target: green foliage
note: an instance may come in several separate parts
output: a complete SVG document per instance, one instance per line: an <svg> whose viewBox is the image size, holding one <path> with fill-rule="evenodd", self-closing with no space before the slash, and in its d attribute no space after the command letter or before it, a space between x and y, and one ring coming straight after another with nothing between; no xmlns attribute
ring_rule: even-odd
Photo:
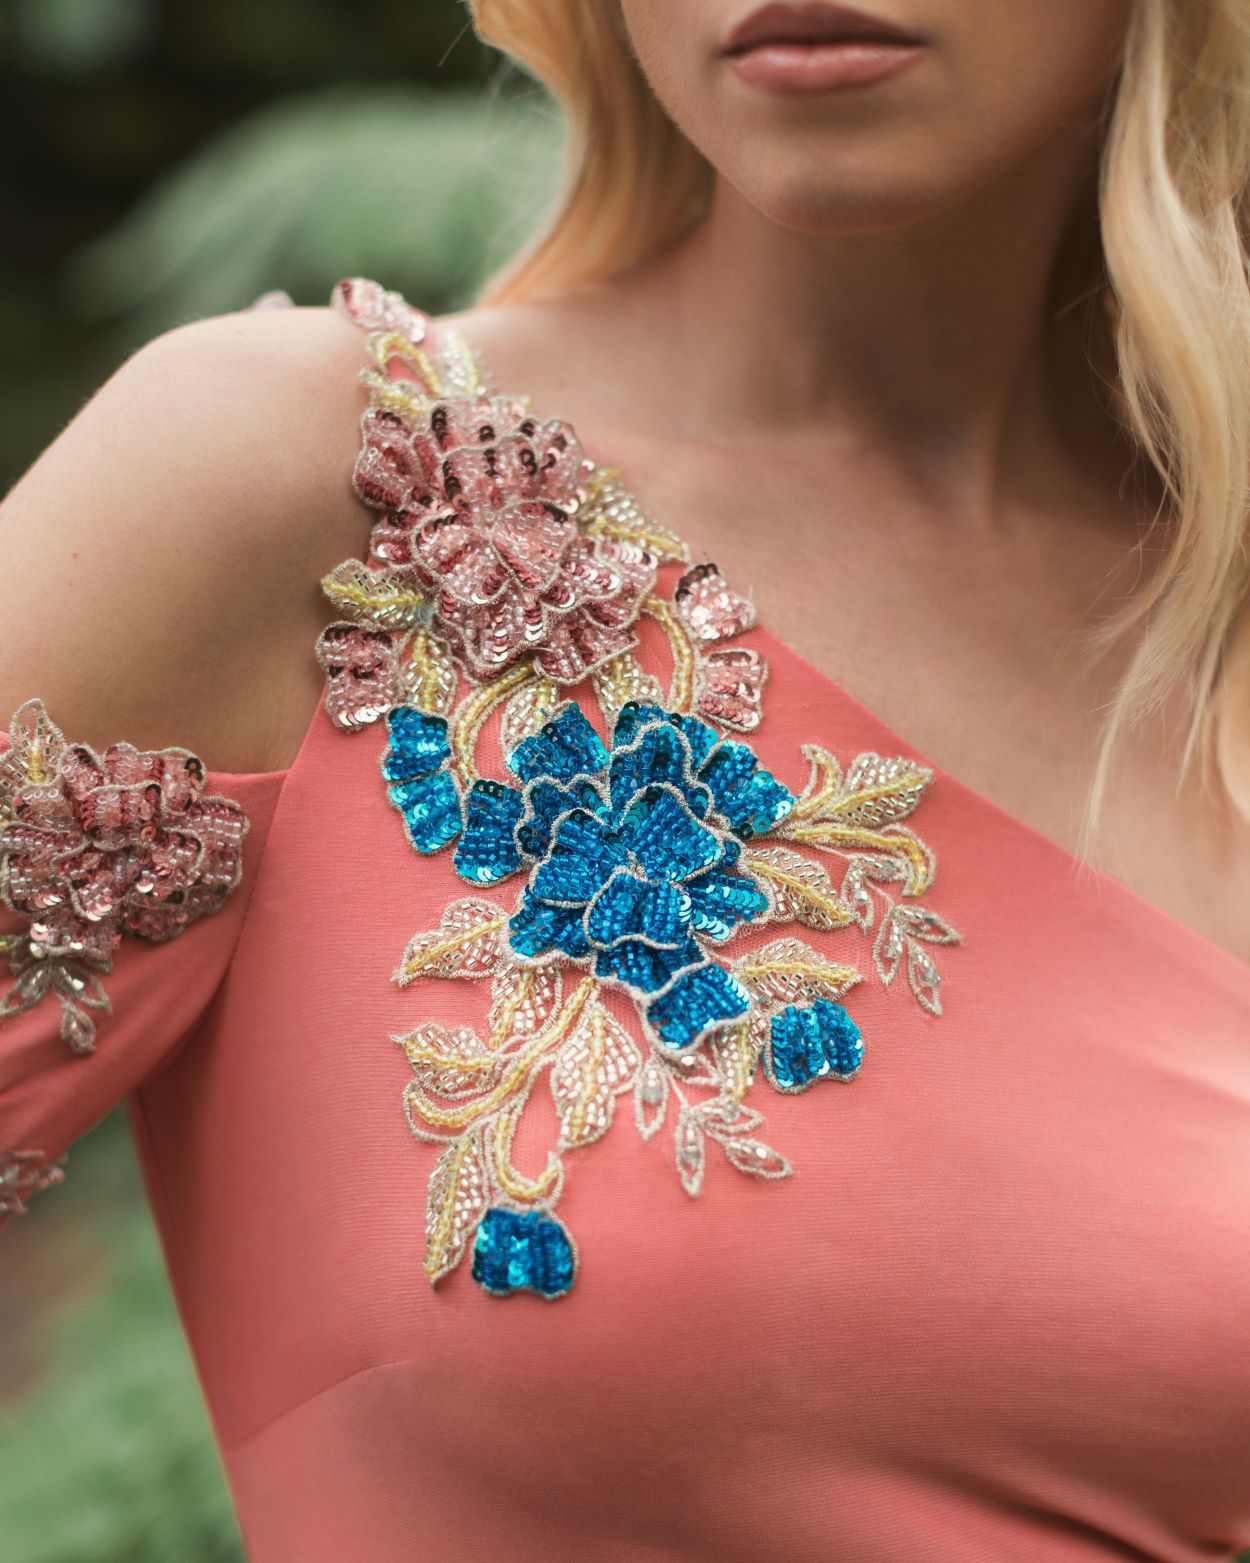
<svg viewBox="0 0 1250 1563"><path fill-rule="evenodd" d="M25 1563L166 1563L177 1557L204 1563L243 1563L243 1552L201 1395L169 1291L164 1265L147 1212L121 1112L73 1148L64 1184L35 1198L22 1232L6 1231L4 1242L30 1285L87 1272L87 1295L58 1312L52 1300L44 1334L48 1365L36 1385L0 1406L0 1530L4 1558Z"/></svg>
<svg viewBox="0 0 1250 1563"><path fill-rule="evenodd" d="M473 89L394 88L340 89L288 99L250 116L160 182L115 231L76 256L69 274L68 298L85 319L120 319L130 340L141 340L174 323L242 307L270 288L284 288L300 303L324 303L331 283L341 275L373 275L433 312L461 306L492 269L519 246L554 193L562 155L556 121L537 98L489 97Z"/></svg>

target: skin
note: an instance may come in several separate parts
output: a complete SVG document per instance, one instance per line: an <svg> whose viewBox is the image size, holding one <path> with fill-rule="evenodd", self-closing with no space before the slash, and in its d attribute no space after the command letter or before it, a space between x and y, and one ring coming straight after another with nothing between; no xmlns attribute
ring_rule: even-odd
<svg viewBox="0 0 1250 1563"><path fill-rule="evenodd" d="M899 77L853 92L781 99L747 88L718 55L729 29L755 6L734 0L622 0L628 43L665 108L718 174L709 217L669 253L612 281L536 301L448 316L486 356L502 389L529 392L538 410L571 419L592 455L617 467L647 507L720 565L785 641L938 765L1073 853L1101 715L1130 647L1094 658L1087 635L1152 568L1138 538L1159 497L1117 426L1112 401L1088 359L1073 258L1091 209L1101 112L1129 17L1129 0L880 0L872 13L926 38L922 60ZM105 385L0 507L0 615L19 629L0 644L0 707L39 693L75 738L187 744L217 770L276 770L292 763L321 689L310 646L329 616L317 579L363 545L370 519L345 484L356 451L361 337L326 310L300 310L206 320L156 339ZM1250 828L1193 774L1178 793L1178 712L1168 710L1135 731L1115 772L1092 860L1170 915L1250 961Z"/></svg>

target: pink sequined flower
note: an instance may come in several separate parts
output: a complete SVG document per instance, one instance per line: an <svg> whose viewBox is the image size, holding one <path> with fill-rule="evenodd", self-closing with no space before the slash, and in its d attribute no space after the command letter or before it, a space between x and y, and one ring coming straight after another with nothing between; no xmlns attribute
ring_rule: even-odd
<svg viewBox="0 0 1250 1563"><path fill-rule="evenodd" d="M156 942L175 938L194 920L218 909L242 877L242 842L250 825L239 805L226 797L204 794L205 769L199 757L182 748L146 752L120 741L99 754L84 744L68 744L37 698L18 709L9 732L9 749L0 752L0 901L29 922L20 940L7 939L17 983L0 1000L0 1016L33 1006L51 990L73 1011L75 1000L94 1008L107 1008L107 1000L80 963L109 971L114 950L125 931ZM90 1048L94 1030L81 1012L67 1039L82 1052Z"/></svg>
<svg viewBox="0 0 1250 1563"><path fill-rule="evenodd" d="M355 490L366 503L385 512L372 530L372 563L410 568L434 606L434 626L473 679L487 680L521 658L533 656L542 672L561 684L580 681L596 666L629 648L643 597L654 585L656 562L636 545L585 536L577 521L594 463L585 457L572 427L563 420L540 421L513 398L482 395L433 402L415 427L388 410L372 408L363 419L364 444L355 469Z"/></svg>

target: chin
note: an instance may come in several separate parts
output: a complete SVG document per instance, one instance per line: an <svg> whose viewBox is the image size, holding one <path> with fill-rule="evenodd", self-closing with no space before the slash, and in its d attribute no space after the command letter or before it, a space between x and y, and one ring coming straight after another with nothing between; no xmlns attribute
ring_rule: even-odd
<svg viewBox="0 0 1250 1563"><path fill-rule="evenodd" d="M924 178L913 169L879 169L865 164L836 172L821 166L812 155L785 177L778 177L774 169L770 177L730 177L742 197L776 225L789 231L811 235L867 232L902 227L923 221L957 198L959 192L945 190L945 181Z"/></svg>

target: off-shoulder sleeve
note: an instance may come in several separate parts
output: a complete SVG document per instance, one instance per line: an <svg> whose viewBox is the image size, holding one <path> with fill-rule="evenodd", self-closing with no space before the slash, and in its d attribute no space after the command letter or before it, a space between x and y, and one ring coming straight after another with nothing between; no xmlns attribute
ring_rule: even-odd
<svg viewBox="0 0 1250 1563"><path fill-rule="evenodd" d="M233 796L212 789L210 774L198 756L180 747L145 752L122 740L101 751L67 740L39 699L20 706L0 744L0 1225L27 1209L30 1196L61 1181L69 1146L126 1096L191 1032L226 973L239 936L254 875L284 772L231 775Z"/></svg>

